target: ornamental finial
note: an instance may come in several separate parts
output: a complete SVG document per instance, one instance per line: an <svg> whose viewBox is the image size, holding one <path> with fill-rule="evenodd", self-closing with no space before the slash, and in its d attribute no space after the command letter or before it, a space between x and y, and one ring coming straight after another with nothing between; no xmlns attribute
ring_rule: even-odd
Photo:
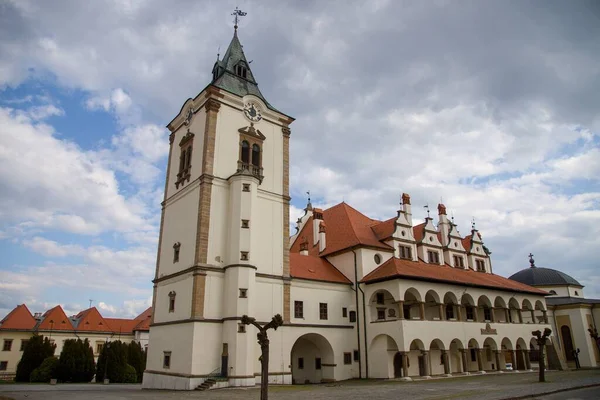
<svg viewBox="0 0 600 400"><path fill-rule="evenodd" d="M530 267L532 268L536 268L535 263L534 256L531 252L528 256L529 258Z"/></svg>

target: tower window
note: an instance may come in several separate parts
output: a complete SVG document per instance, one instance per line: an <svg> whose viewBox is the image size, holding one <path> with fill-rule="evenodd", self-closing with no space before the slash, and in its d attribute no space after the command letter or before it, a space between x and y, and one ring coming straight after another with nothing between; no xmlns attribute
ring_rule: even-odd
<svg viewBox="0 0 600 400"><path fill-rule="evenodd" d="M238 333L246 333L246 325L245 325L241 323L239 323L238 326Z"/></svg>
<svg viewBox="0 0 600 400"><path fill-rule="evenodd" d="M242 163L247 164L249 164L250 160L250 147L249 143L245 140L243 142L242 140L241 159Z"/></svg>
<svg viewBox="0 0 600 400"><path fill-rule="evenodd" d="M245 192L249 192L251 191L251 187L250 184L243 184L243 188L242 191Z"/></svg>
<svg viewBox="0 0 600 400"><path fill-rule="evenodd" d="M349 314L349 318L350 322L356 322L356 311L350 311Z"/></svg>
<svg viewBox="0 0 600 400"><path fill-rule="evenodd" d="M244 288L240 288L239 291L239 298L247 298L247 290L249 289Z"/></svg>
<svg viewBox="0 0 600 400"><path fill-rule="evenodd" d="M180 242L176 242L173 246L174 251L173 256L173 263L175 263L179 262L180 250L181 245Z"/></svg>
<svg viewBox="0 0 600 400"><path fill-rule="evenodd" d="M163 353L163 368L168 369L170 368L171 353L170 351L166 351L164 352Z"/></svg>
<svg viewBox="0 0 600 400"><path fill-rule="evenodd" d="M242 221L241 224L241 228L245 228L245 229L249 228L249 220L244 219L240 220Z"/></svg>
<svg viewBox="0 0 600 400"><path fill-rule="evenodd" d="M240 260L243 261L248 261L249 257L249 252L247 251L241 251Z"/></svg>
<svg viewBox="0 0 600 400"><path fill-rule="evenodd" d="M260 146L256 144L255 143L252 147L252 165L259 167L260 165Z"/></svg>
<svg viewBox="0 0 600 400"><path fill-rule="evenodd" d="M343 318L347 318L347 309L348 308L344 307L342 309L342 314Z"/></svg>
<svg viewBox="0 0 600 400"><path fill-rule="evenodd" d="M236 75L237 75L243 78L247 78L247 69L244 64L239 64L235 66L234 70Z"/></svg>
<svg viewBox="0 0 600 400"><path fill-rule="evenodd" d="M174 312L175 308L175 303L176 293L175 291L171 291L168 296L169 296L169 313Z"/></svg>
<svg viewBox="0 0 600 400"><path fill-rule="evenodd" d="M185 182L190 180L191 174L191 166L193 143L194 134L188 131L187 134L183 137L179 144L180 146L180 155L179 170L177 175L177 179L175 183L176 187L177 188Z"/></svg>

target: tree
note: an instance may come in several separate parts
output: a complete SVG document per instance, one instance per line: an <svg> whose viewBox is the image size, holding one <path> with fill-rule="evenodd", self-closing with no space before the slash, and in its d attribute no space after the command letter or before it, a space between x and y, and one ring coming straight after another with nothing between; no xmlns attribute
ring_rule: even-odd
<svg viewBox="0 0 600 400"><path fill-rule="evenodd" d="M255 318L248 317L247 315L243 315L241 320L242 324L248 325L253 324L259 331L257 335L258 342L261 347L261 355L259 359L261 363L261 400L268 400L268 387L269 341L267 331L269 329L277 330L278 327L283 325L283 320L280 314L276 314L269 323L263 326L256 322Z"/></svg>
<svg viewBox="0 0 600 400"><path fill-rule="evenodd" d="M59 359L54 356L46 358L38 368L34 369L30 375L30 382L43 382L48 383L52 379L57 378L57 370Z"/></svg>
<svg viewBox="0 0 600 400"><path fill-rule="evenodd" d="M114 383L123 383L130 379L131 374L131 370L128 366L128 345L119 341L106 343L104 346L98 360L96 372L96 381L100 382L104 379L108 379ZM132 371L136 371L134 367Z"/></svg>
<svg viewBox="0 0 600 400"><path fill-rule="evenodd" d="M59 358L58 375L59 379L64 382L90 382L94 376L95 370L95 364L93 358L93 351L89 344L88 339L82 340L68 339L65 342Z"/></svg>
<svg viewBox="0 0 600 400"><path fill-rule="evenodd" d="M137 378L136 381L138 382L142 382L143 374L145 367L144 353L142 349L140 344L136 342L131 342L128 346L128 363L135 368Z"/></svg>
<svg viewBox="0 0 600 400"><path fill-rule="evenodd" d="M48 338L43 338L43 336L35 334L30 338L25 347L20 361L17 366L15 381L20 382L29 382L32 371L39 367L45 359L54 355L56 345L50 342Z"/></svg>

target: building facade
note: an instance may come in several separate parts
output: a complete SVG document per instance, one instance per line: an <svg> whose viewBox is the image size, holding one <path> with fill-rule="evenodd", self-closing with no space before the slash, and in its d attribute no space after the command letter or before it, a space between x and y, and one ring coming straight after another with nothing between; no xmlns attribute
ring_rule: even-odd
<svg viewBox="0 0 600 400"><path fill-rule="evenodd" d="M176 117L168 124L170 144L153 295L153 317L144 387L191 390L210 377L220 376L230 386L251 386L260 381L260 352L254 327L240 324L244 314L266 324L276 314L283 315L284 325L270 334L270 383L326 382L354 378L386 378L474 373L503 369L530 369L531 330L548 328L545 300L546 292L493 274L490 255L476 229L463 238L440 204L437 227L431 218L413 227L409 196L404 194L402 207L394 217L384 221L372 220L343 202L324 211L307 205L304 216L297 221L297 233L289 237L289 143L293 119L272 106L261 93L243 51L236 30L225 56L214 64L211 82L195 97L187 100Z"/></svg>
<svg viewBox="0 0 600 400"><path fill-rule="evenodd" d="M68 318L61 306L57 306L44 312L32 314L25 304L21 304L11 311L0 323L0 343L2 347L0 354L0 376L4 379L11 379L15 376L17 365L21 359L25 345L32 335L37 334L48 338L52 343L56 344L55 355L59 356L66 339L88 339L94 351L96 361L103 346L108 342L118 340L125 342L138 342L146 351L148 346L149 328L152 309L149 308L133 319L109 318L103 318L96 308L92 307Z"/></svg>
<svg viewBox="0 0 600 400"><path fill-rule="evenodd" d="M581 367L598 367L600 363L599 343L590 335L589 329L597 329L597 323L600 319L600 299L590 299L584 297L583 286L574 278L560 271L547 268L537 268L531 254L530 267L520 271L509 278L546 291L550 294L546 299L548 310L549 320L557 338L557 345L560 356L572 368L576 367L576 357Z"/></svg>

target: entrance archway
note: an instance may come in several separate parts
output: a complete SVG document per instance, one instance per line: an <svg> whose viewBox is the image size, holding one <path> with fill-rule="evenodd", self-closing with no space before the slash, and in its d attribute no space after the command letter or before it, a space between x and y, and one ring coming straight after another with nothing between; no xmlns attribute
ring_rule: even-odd
<svg viewBox="0 0 600 400"><path fill-rule="evenodd" d="M374 378L387 379L401 376L402 365L401 360L401 355L398 351L398 347L395 340L391 336L384 334L380 334L373 339L369 347L369 377Z"/></svg>
<svg viewBox="0 0 600 400"><path fill-rule="evenodd" d="M321 335L314 333L309 333L298 338L294 344L291 351L292 383L297 384L314 383L329 382L334 381L334 353L332 347L327 339Z"/></svg>
<svg viewBox="0 0 600 400"><path fill-rule="evenodd" d="M573 355L573 351L574 349L570 327L564 324L561 328L561 335L563 343L563 347L565 352L565 356L568 361L574 361L575 359Z"/></svg>

